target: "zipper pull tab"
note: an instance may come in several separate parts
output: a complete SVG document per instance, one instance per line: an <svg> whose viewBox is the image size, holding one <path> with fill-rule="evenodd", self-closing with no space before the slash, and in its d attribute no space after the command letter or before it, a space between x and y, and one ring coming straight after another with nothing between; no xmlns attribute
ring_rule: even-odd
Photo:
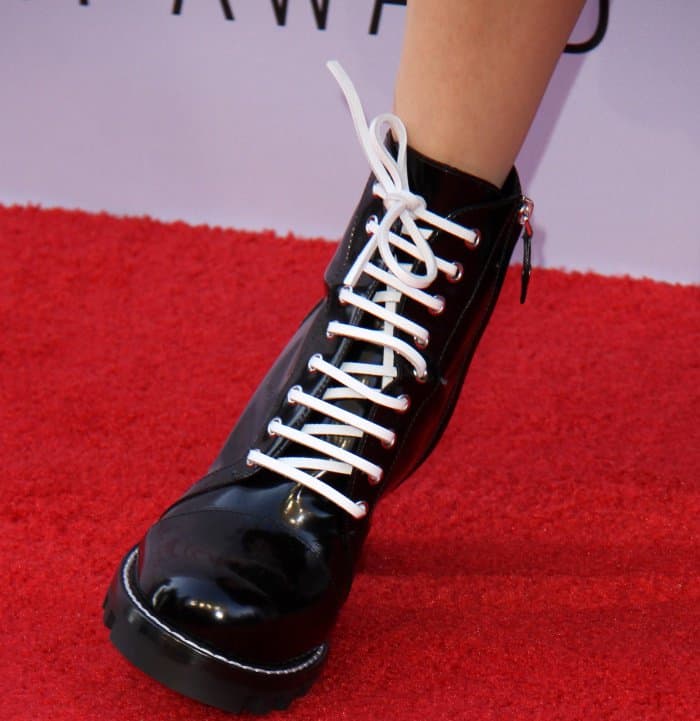
<svg viewBox="0 0 700 721"><path fill-rule="evenodd" d="M523 196L522 203L518 215L518 221L522 227L523 251L523 258L521 278L521 286L520 303L524 305L526 298L531 272L531 241L533 236L533 232L530 220L534 207L534 203L530 198Z"/></svg>

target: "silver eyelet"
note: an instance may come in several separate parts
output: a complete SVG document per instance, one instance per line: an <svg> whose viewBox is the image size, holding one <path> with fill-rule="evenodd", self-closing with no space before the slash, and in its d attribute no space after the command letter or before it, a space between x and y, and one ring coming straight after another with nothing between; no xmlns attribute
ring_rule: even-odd
<svg viewBox="0 0 700 721"><path fill-rule="evenodd" d="M429 339L430 341L429 334L424 341L423 339L422 339L416 336L413 337L414 343L416 347L422 349L426 348L429 344Z"/></svg>
<svg viewBox="0 0 700 721"><path fill-rule="evenodd" d="M406 413L410 408L411 402L410 397L406 394L402 394L397 398L405 402L405 407L397 410L400 413Z"/></svg>
<svg viewBox="0 0 700 721"><path fill-rule="evenodd" d="M325 335L327 339L333 339L335 336L335 334L331 331L327 330Z"/></svg>
<svg viewBox="0 0 700 721"><path fill-rule="evenodd" d="M396 435L395 432L393 438L389 441L382 440L381 443L382 447L386 449L390 449L393 448L396 442Z"/></svg>
<svg viewBox="0 0 700 721"><path fill-rule="evenodd" d="M368 474L368 478L370 485L375 486L382 482L383 475L383 471L380 470L378 476L373 476Z"/></svg>
<svg viewBox="0 0 700 721"><path fill-rule="evenodd" d="M348 301L344 300L340 297L343 290L347 290L347 291L351 292L354 290L349 286L344 285L338 288L338 298L340 305L344 305L342 306L348 305Z"/></svg>
<svg viewBox="0 0 700 721"><path fill-rule="evenodd" d="M440 295L436 295L432 297L436 300L440 301L441 305L439 309L434 309L430 308L429 311L432 315L441 315L445 308L445 298Z"/></svg>
<svg viewBox="0 0 700 721"><path fill-rule="evenodd" d="M281 417L274 417L269 423L267 428L267 432L268 436L273 437L277 437L279 434L271 430L271 428L272 424L276 422L278 423L282 423L282 421Z"/></svg>
<svg viewBox="0 0 700 721"><path fill-rule="evenodd" d="M290 395L292 391L304 392L301 386L299 385L293 385L289 390L287 396L287 401L286 401L288 405L296 405L297 402L290 399Z"/></svg>
<svg viewBox="0 0 700 721"><path fill-rule="evenodd" d="M371 214L368 218L365 225L365 230L368 234L369 233L371 232L369 228L370 224L378 224L379 222L378 216L375 214Z"/></svg>
<svg viewBox="0 0 700 721"><path fill-rule="evenodd" d="M365 516L368 513L369 509L367 502L363 501L360 501L356 502L356 505L363 510Z"/></svg>
<svg viewBox="0 0 700 721"><path fill-rule="evenodd" d="M257 467L255 466L259 465L252 461L248 458L246 458L246 466L249 467ZM260 452L259 449L251 449L251 453L253 451Z"/></svg>
<svg viewBox="0 0 700 721"><path fill-rule="evenodd" d="M418 374L415 369L414 369L413 373L415 378L419 383L426 383L429 377L429 374L427 370L422 374Z"/></svg>
<svg viewBox="0 0 700 721"><path fill-rule="evenodd" d="M456 283L460 281L463 277L464 271L463 265L459 262L453 262L456 267L456 271L454 275L447 276L448 282L452 283Z"/></svg>
<svg viewBox="0 0 700 721"><path fill-rule="evenodd" d="M481 233L479 229L472 229L475 234L473 241L465 241L465 245L471 249L475 249L479 244L481 240Z"/></svg>
<svg viewBox="0 0 700 721"><path fill-rule="evenodd" d="M312 366L312 362L315 360L323 360L323 356L319 353L316 353L312 355L307 364L307 370L311 373L317 373L319 369L317 369Z"/></svg>

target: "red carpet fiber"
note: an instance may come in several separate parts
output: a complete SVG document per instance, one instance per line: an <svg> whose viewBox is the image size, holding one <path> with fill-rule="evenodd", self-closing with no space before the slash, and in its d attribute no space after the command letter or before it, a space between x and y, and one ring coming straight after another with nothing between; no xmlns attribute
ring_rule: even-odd
<svg viewBox="0 0 700 721"><path fill-rule="evenodd" d="M536 270L527 305L518 306L518 270L513 268L446 437L425 467L380 507L355 586L334 633L329 664L310 694L273 719L354 721L700 719L700 288ZM0 711L2 721L50 720L191 721L229 717L169 692L129 666L111 646L101 620L102 598L119 558L164 508L206 469L260 378L321 290L321 273L334 248L323 242L59 211L0 208L0 437L2 445Z"/></svg>

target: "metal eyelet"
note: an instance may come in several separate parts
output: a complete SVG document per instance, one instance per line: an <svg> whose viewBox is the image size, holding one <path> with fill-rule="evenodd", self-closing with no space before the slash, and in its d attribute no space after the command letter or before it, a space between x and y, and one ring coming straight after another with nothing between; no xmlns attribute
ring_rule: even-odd
<svg viewBox="0 0 700 721"><path fill-rule="evenodd" d="M312 355L307 364L307 370L311 373L317 373L318 369L312 366L312 362L315 360L323 360L323 356L319 353L316 353Z"/></svg>
<svg viewBox="0 0 700 721"><path fill-rule="evenodd" d="M333 339L335 336L335 334L331 331L327 330L325 335L327 339Z"/></svg>
<svg viewBox="0 0 700 721"><path fill-rule="evenodd" d="M368 503L364 501L359 501L355 503L364 513L364 515L367 515L369 508Z"/></svg>
<svg viewBox="0 0 700 721"><path fill-rule="evenodd" d="M341 298L341 293L345 290L349 292L353 292L353 290L350 286L344 285L339 287L338 292L338 300L340 304L340 305L344 306L348 305L348 301Z"/></svg>
<svg viewBox="0 0 700 721"><path fill-rule="evenodd" d="M393 438L389 441L382 440L381 443L382 447L386 449L390 449L393 448L396 442L396 435L394 432Z"/></svg>
<svg viewBox="0 0 700 721"><path fill-rule="evenodd" d="M371 232L369 228L370 224L378 224L379 222L378 216L375 214L371 214L368 218L365 224L365 230L368 234L369 233Z"/></svg>
<svg viewBox="0 0 700 721"><path fill-rule="evenodd" d="M430 308L429 311L431 315L441 315L445 308L445 298L440 295L436 295L432 297L438 301L439 301L441 305L438 309L434 309Z"/></svg>
<svg viewBox="0 0 700 721"><path fill-rule="evenodd" d="M406 394L401 394L397 399L405 402L405 406L397 411L400 413L406 413L410 408L411 402L410 397Z"/></svg>
<svg viewBox="0 0 700 721"><path fill-rule="evenodd" d="M429 335L424 339L420 338L416 336L413 337L413 341L417 348L423 349L427 347L430 339Z"/></svg>
<svg viewBox="0 0 700 721"><path fill-rule="evenodd" d="M427 368L422 374L418 374L416 370L414 368L413 374L415 378L419 383L424 383L428 381L429 375Z"/></svg>
<svg viewBox="0 0 700 721"><path fill-rule="evenodd" d="M267 428L267 432L268 436L273 437L277 437L279 434L271 430L271 428L272 424L277 422L278 423L282 424L282 420L281 417L274 417L269 423Z"/></svg>
<svg viewBox="0 0 700 721"><path fill-rule="evenodd" d="M481 233L479 229L473 229L475 236L473 241L465 241L465 245L471 249L475 249L479 244L481 240Z"/></svg>
<svg viewBox="0 0 700 721"><path fill-rule="evenodd" d="M377 476L373 476L368 474L368 478L370 485L375 486L382 482L383 475L383 471L380 470L379 474Z"/></svg>
<svg viewBox="0 0 700 721"><path fill-rule="evenodd" d="M249 467L257 467L257 465L259 465L252 461L247 457L246 460L246 466ZM259 449L251 449L251 453L253 451L260 452Z"/></svg>
<svg viewBox="0 0 700 721"><path fill-rule="evenodd" d="M290 395L292 391L303 392L303 388L299 385L293 385L289 390L287 395L287 399L286 401L288 405L296 405L297 401L295 401L290 399Z"/></svg>
<svg viewBox="0 0 700 721"><path fill-rule="evenodd" d="M463 277L464 271L463 265L459 262L456 261L453 263L456 267L456 271L454 275L448 275L447 278L448 282L452 283L456 283L460 281Z"/></svg>

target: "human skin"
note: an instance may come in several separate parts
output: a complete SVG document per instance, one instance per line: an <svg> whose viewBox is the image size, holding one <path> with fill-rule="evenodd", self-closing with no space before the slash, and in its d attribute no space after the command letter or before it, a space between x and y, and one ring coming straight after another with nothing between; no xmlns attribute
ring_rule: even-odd
<svg viewBox="0 0 700 721"><path fill-rule="evenodd" d="M556 65L584 4L582 0L408 0L404 38L395 91L394 110L406 125L411 146L426 155L501 186L516 158Z"/></svg>

